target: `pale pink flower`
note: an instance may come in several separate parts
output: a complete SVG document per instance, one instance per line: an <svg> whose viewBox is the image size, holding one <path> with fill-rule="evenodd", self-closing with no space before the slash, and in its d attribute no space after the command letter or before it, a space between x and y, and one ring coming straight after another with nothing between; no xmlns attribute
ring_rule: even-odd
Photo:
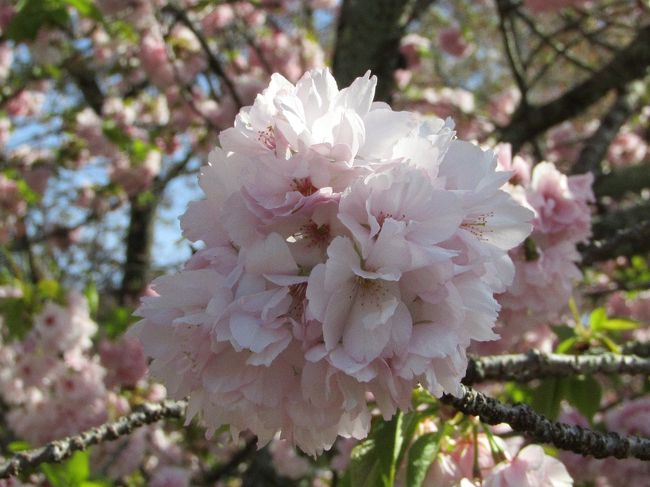
<svg viewBox="0 0 650 487"><path fill-rule="evenodd" d="M210 36L214 35L218 31L227 27L235 21L235 14L231 5L227 4L222 4L214 7L212 11L203 17L201 24L204 31L205 35Z"/></svg>
<svg viewBox="0 0 650 487"><path fill-rule="evenodd" d="M269 445L269 449L275 470L282 476L294 480L298 480L306 476L310 470L310 463L306 458L299 456L294 447L286 440L273 439Z"/></svg>
<svg viewBox="0 0 650 487"><path fill-rule="evenodd" d="M580 149L580 139L587 134L578 134L576 128L572 123L567 121L550 130L547 134L547 157L550 162L573 162L577 159ZM544 2L547 0L541 0Z"/></svg>
<svg viewBox="0 0 650 487"><path fill-rule="evenodd" d="M311 7L314 9L333 9L337 7L339 3L340 0L310 0Z"/></svg>
<svg viewBox="0 0 650 487"><path fill-rule="evenodd" d="M0 81L4 82L10 74L13 61L14 58L13 53L13 48L9 46L6 42L0 43Z"/></svg>
<svg viewBox="0 0 650 487"><path fill-rule="evenodd" d="M590 173L579 176L567 176L560 173L552 163L542 162L534 167L527 197L528 201L537 214L534 221L535 231L550 236L554 241L565 240L571 240L575 242L585 240L590 234L591 213L588 203L595 200L591 189L593 177Z"/></svg>
<svg viewBox="0 0 650 487"><path fill-rule="evenodd" d="M115 342L103 341L99 346L99 352L102 364L106 369L105 383L109 389L116 386L128 386L132 387L136 385L138 381L144 377L147 371L147 366L146 359L142 346L138 340L131 337L124 337Z"/></svg>
<svg viewBox="0 0 650 487"><path fill-rule="evenodd" d="M650 436L650 423L648 419L650 404L650 398L646 397L633 400L625 401L620 405L606 412L604 420L608 430L615 431L622 434L634 435L647 437Z"/></svg>
<svg viewBox="0 0 650 487"><path fill-rule="evenodd" d="M39 338L46 347L62 352L66 352L76 349L88 349L92 344L90 339L97 329L96 323L90 318L87 301L81 294L71 293L68 297L68 303L66 307L51 302L47 302L42 312L35 317L34 330Z"/></svg>
<svg viewBox="0 0 650 487"><path fill-rule="evenodd" d="M163 91L167 86L174 84L175 77L173 68L169 60L166 50L165 42L157 32L152 31L142 36L140 46L140 58L143 68L152 81Z"/></svg>
<svg viewBox="0 0 650 487"><path fill-rule="evenodd" d="M455 444L451 453L440 453L429 469L423 485L428 487L447 486L457 485L463 479L474 479L474 465L476 456L480 473L485 476L496 466L488 438L484 433L479 433L475 443L473 437L463 437ZM506 455L506 444L498 437L494 437L496 443ZM478 446L478 452L475 451Z"/></svg>
<svg viewBox="0 0 650 487"><path fill-rule="evenodd" d="M495 122L500 125L504 125L508 123L512 114L515 110L520 100L521 96L520 91L513 87L510 88L499 93L490 99L489 109L490 115Z"/></svg>
<svg viewBox="0 0 650 487"><path fill-rule="evenodd" d="M442 50L451 55L457 57L465 57L473 52L474 46L466 41L460 28L454 26L454 27L445 28L439 33L438 40L440 46Z"/></svg>
<svg viewBox="0 0 650 487"><path fill-rule="evenodd" d="M420 60L422 53L427 51L430 47L430 40L416 34L408 34L401 39L400 44L400 53L405 59L407 69L416 69L420 64Z"/></svg>
<svg viewBox="0 0 650 487"><path fill-rule="evenodd" d="M15 117L31 117L39 115L45 98L45 96L42 92L28 89L23 89L6 103L5 107L10 116Z"/></svg>
<svg viewBox="0 0 650 487"><path fill-rule="evenodd" d="M496 466L484 480L483 487L536 487L540 486L557 487L567 487L573 485L573 481L563 464L558 460L550 456L546 455L542 447L537 445L529 445L520 451L512 461L502 463Z"/></svg>
<svg viewBox="0 0 650 487"><path fill-rule="evenodd" d="M609 162L615 166L621 166L637 164L643 161L649 152L647 142L636 133L629 131L621 131L613 140L609 147L607 157Z"/></svg>
<svg viewBox="0 0 650 487"><path fill-rule="evenodd" d="M7 0L2 0L0 3L0 28L3 30L7 28L16 13L15 6L11 1Z"/></svg>
<svg viewBox="0 0 650 487"><path fill-rule="evenodd" d="M500 189L511 175L498 172L495 154L453 139L453 122L391 110L385 103L372 103L376 80L368 74L341 91L328 70L312 70L294 84L276 74L268 87L237 115L234 127L224 131L198 181L206 197L191 204L180 222L185 236L206 246L194 254L181 273L154 280L155 293L144 298L137 312L143 319L130 331L141 339L146 354L152 358L151 373L165 384L172 398L190 397L188 419L199 414L210 433L228 423L234 436L247 428L264 444L280 433L280 438L312 455L330 447L339 436L361 439L368 433L370 418L367 401L375 401L385 418L410 407L412 387L421 384L438 397L445 392L457 393L467 365L466 349L472 341L495 340L492 330L500 306L492 295L508 286L515 270L506 252L528 236L532 214Z"/></svg>

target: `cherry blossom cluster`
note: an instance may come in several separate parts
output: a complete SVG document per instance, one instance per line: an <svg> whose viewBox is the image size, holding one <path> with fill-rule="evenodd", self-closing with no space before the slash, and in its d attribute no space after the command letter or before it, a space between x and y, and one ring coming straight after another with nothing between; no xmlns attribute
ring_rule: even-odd
<svg viewBox="0 0 650 487"><path fill-rule="evenodd" d="M459 438L442 447L443 450L432 464L423 483L427 487L442 486L481 487L535 487L539 486L560 487L569 487L573 485L573 480L563 463L557 459L547 454L541 446L532 444L523 447L521 437L514 437L507 443L497 436L488 437L486 433L479 433L475 438L468 436ZM449 449L449 454L443 451Z"/></svg>
<svg viewBox="0 0 650 487"><path fill-rule="evenodd" d="M105 421L108 417L106 407L108 392L103 383L105 371L97 357L90 356L87 352L92 344L90 337L96 332L97 326L90 318L85 297L71 292L66 306L48 302L36 317L33 329L24 340L0 347L0 393L4 402L11 407L6 417L10 428L20 437L35 445L82 431Z"/></svg>
<svg viewBox="0 0 650 487"><path fill-rule="evenodd" d="M64 305L48 301L34 319L33 327L24 339L5 344L0 343L0 396L9 409L6 417L9 426L18 437L36 445L77 433L105 422L109 416L109 409L116 408L125 411L124 401L112 392L115 388L135 386L146 374L146 360L138 340L123 338L115 342L103 341L100 345L100 354L93 353L91 337L97 332L97 326L90 316L86 298L75 292L70 292ZM21 294L5 286L0 291L0 298L22 298Z"/></svg>
<svg viewBox="0 0 650 487"><path fill-rule="evenodd" d="M533 231L524 244L510 251L516 270L514 280L505 293L499 295L498 300L502 307L499 319L501 325L498 330L504 338L490 349L511 350L514 343L521 342L526 332L530 332L529 341L525 346L529 346L531 341L543 349L546 338L551 338L551 332L543 327L559 318L566 309L575 284L583 276L576 265L581 258L575 246L580 242L584 242L590 236L591 210L589 204L594 201L592 189L593 174L565 176L551 162L541 162L533 167L530 162L519 156L511 157L509 146L501 146L499 160L502 169L513 171L512 179L506 189L520 202L534 211Z"/></svg>
<svg viewBox="0 0 650 487"><path fill-rule="evenodd" d="M200 414L210 431L229 423L234 434L249 429L266 443L277 433L311 455L330 447L338 435L361 438L367 434L370 420L368 392L386 419L411 405L411 391L419 383L438 397L444 392L457 393L467 364L466 351L471 342L498 339L492 329L500 307L493 295L505 291L515 272L507 252L529 235L532 213L500 189L512 175L498 170L495 154L454 138L452 121L393 111L384 103L373 103L376 79L368 74L340 91L328 70L312 70L295 85L276 73L267 89L237 116L234 127L220 133L220 147L214 150L199 179L206 199L191 203L181 222L186 238L205 243L178 274L158 278L152 285L158 296L145 297L137 313L144 318L131 330L143 343L154 376L161 379L173 397L190 397L189 417Z"/></svg>

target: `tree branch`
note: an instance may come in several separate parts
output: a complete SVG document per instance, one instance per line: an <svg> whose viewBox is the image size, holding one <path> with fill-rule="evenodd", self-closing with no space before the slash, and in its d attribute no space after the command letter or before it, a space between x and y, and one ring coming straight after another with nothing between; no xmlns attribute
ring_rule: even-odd
<svg viewBox="0 0 650 487"><path fill-rule="evenodd" d="M183 418L187 404L186 401L174 401L168 400L158 404L144 404L136 411L113 422L104 424L75 436L53 441L40 448L17 453L7 461L0 464L0 479L17 475L26 470L34 468L43 463L60 462L69 457L76 451L83 450L95 444L107 441L112 441L122 436L130 434L134 429L156 422L164 418Z"/></svg>
<svg viewBox="0 0 650 487"><path fill-rule="evenodd" d="M592 242L581 249L582 259L582 265L588 266L596 262L607 260L620 256L630 256L644 253L650 251L650 218L631 227L621 229L610 238Z"/></svg>
<svg viewBox="0 0 650 487"><path fill-rule="evenodd" d="M463 384L470 385L491 380L526 382L534 379L552 377L562 377L574 375L600 373L635 374L650 375L650 359L631 355L623 355L611 353L604 353L596 355L583 355L579 356L556 354L546 354L532 350L525 354L516 354L475 357L470 359Z"/></svg>
<svg viewBox="0 0 650 487"><path fill-rule="evenodd" d="M594 185L594 192L599 199L604 196L608 196L615 199L620 199L628 192L640 192L642 189L650 187L650 163L647 162L618 169L609 173L606 177L600 178Z"/></svg>
<svg viewBox="0 0 650 487"><path fill-rule="evenodd" d="M333 73L340 86L347 86L357 77L370 70L377 76L378 82L375 100L389 101L395 86L394 71L398 66L400 41L409 22L425 11L434 0L343 0L340 12L335 51L333 57Z"/></svg>
<svg viewBox="0 0 650 487"><path fill-rule="evenodd" d="M222 66L221 63L214 54L211 49L202 33L198 31L187 15L184 11L172 5L168 4L162 10L171 13L195 35L201 46L206 56L211 69L222 81L226 86L236 104L238 109L242 107L243 103L236 90L234 83L229 77Z"/></svg>
<svg viewBox="0 0 650 487"><path fill-rule="evenodd" d="M650 201L645 201L634 206L598 216L592 223L592 239L597 240L601 240L606 239L617 232L621 229L632 227L638 223L647 219L650 214Z"/></svg>
<svg viewBox="0 0 650 487"><path fill-rule="evenodd" d="M650 24L639 30L635 38L615 55L612 60L596 72L592 76L549 103L539 106L528 106L520 105L514 114L509 124L500 130L500 140L511 143L514 151L518 151L523 144L551 127L580 113L607 94L610 90L621 87L636 79L643 77L650 62Z"/></svg>
<svg viewBox="0 0 650 487"><path fill-rule="evenodd" d="M577 160L571 168L570 174L578 174L592 171L597 177L602 173L601 162L605 157L609 147L623 125L634 112L640 99L640 93L631 86L618 94L617 98L608 111L602 119L598 128L591 137L587 139L581 152Z"/></svg>
<svg viewBox="0 0 650 487"><path fill-rule="evenodd" d="M590 455L596 458L614 457L619 458L635 458L643 460L650 460L650 439L643 438L636 436L623 436L613 432L602 433L575 425L570 425L552 421L537 413L531 408L525 404L508 405L469 388L463 387L463 396L459 398L446 394L441 398L441 402L452 406L465 414L477 416L484 422L491 425L506 423L512 427L514 431L523 433L536 442L551 444L561 449L584 455Z"/></svg>

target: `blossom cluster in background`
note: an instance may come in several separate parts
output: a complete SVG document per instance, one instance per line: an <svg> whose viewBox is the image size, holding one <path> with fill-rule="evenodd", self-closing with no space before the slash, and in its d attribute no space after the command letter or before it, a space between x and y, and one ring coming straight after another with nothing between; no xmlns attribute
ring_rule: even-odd
<svg viewBox="0 0 650 487"><path fill-rule="evenodd" d="M213 151L199 181L207 198L191 204L181 223L187 238L205 243L179 274L158 278L152 285L158 296L145 297L137 313L144 318L133 330L152 358L151 373L163 381L173 397L190 396L190 417L198 413L212 431L227 423L235 433L249 428L265 444L279 429L283 437L312 455L330 447L338 436L364 438L371 423L366 396L369 392L387 420L399 409L410 409L412 389L420 384L438 397L444 392L457 394L467 366L466 350L472 342L498 339L492 330L500 306L492 295L506 291L515 271L507 252L529 235L532 213L500 189L512 175L497 171L496 154L455 138L451 122L392 110L385 104L372 102L376 79L367 75L340 91L328 70L312 70L294 84L275 74L268 88L237 116L234 127L220 134L221 147Z"/></svg>

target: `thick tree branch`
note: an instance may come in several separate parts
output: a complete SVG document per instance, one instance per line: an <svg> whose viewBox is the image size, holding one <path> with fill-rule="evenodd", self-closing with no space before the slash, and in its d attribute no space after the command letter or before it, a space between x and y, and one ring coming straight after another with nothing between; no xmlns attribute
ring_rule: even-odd
<svg viewBox="0 0 650 487"><path fill-rule="evenodd" d="M599 199L604 196L608 196L615 199L621 199L627 192L637 193L646 188L650 188L650 163L647 162L618 169L597 180L594 186L594 192Z"/></svg>
<svg viewBox="0 0 650 487"><path fill-rule="evenodd" d="M581 248L582 260L582 264L586 266L599 262L622 256L629 256L646 253L650 250L650 218L633 226L621 229L614 234L609 238L601 240L593 241L588 246Z"/></svg>
<svg viewBox="0 0 650 487"><path fill-rule="evenodd" d="M425 11L434 0L344 0L341 6L335 51L333 57L333 71L339 85L347 86L357 77L369 70L378 78L375 100L389 101L395 86L394 73L398 66L400 41L409 22Z"/></svg>
<svg viewBox="0 0 650 487"><path fill-rule="evenodd" d="M601 240L606 239L617 232L622 229L631 227L649 218L650 214L650 200L634 206L609 213L601 215L592 223L592 238L595 240Z"/></svg>
<svg viewBox="0 0 650 487"><path fill-rule="evenodd" d="M621 346L621 353L626 354L632 354L636 355L640 357L650 357L650 341L641 342L637 341L630 341Z"/></svg>
<svg viewBox="0 0 650 487"><path fill-rule="evenodd" d="M605 157L609 147L623 125L634 112L636 110L640 97L639 91L634 89L630 86L619 94L617 98L600 122L599 126L595 133L586 141L582 150L577 160L570 170L570 174L580 174L592 171L597 177L602 171L600 164Z"/></svg>
<svg viewBox="0 0 650 487"><path fill-rule="evenodd" d="M145 288L149 280L151 257L151 250L154 237L155 215L160 199L158 194L151 198L139 202L137 197L131 199L130 217L126 238L126 256L124 266L124 271L119 296L121 304L126 304L130 305L135 303Z"/></svg>
<svg viewBox="0 0 650 487"><path fill-rule="evenodd" d="M555 354L545 354L532 350L525 354L517 354L476 357L470 359L463 383L469 385L491 380L526 382L534 379L552 377L561 377L584 374L605 373L650 375L650 359L631 355L623 355L611 353L578 356Z"/></svg>
<svg viewBox="0 0 650 487"><path fill-rule="evenodd" d="M511 143L515 152L525 143L549 128L582 112L606 95L610 90L624 86L634 80L644 76L647 68L650 64L650 24L639 30L635 38L615 55L612 60L586 80L566 92L556 99L544 105L536 106L530 106L521 105L515 112L509 124L500 130L500 140Z"/></svg>
<svg viewBox="0 0 650 487"><path fill-rule="evenodd" d="M551 444L561 449L584 455L590 455L596 458L614 457L619 458L635 458L643 460L650 460L650 439L633 436L623 436L613 432L602 433L578 426L554 422L537 413L525 404L507 405L472 389L463 387L463 396L459 398L446 394L441 398L441 402L448 404L465 414L477 416L484 422L491 425L506 423L512 427L514 431L523 433L536 442Z"/></svg>
<svg viewBox="0 0 650 487"><path fill-rule="evenodd" d="M43 463L59 462L69 457L76 451L83 450L95 444L116 439L122 436L130 434L133 430L142 426L156 422L164 418L183 418L187 404L186 401L173 401L169 400L158 404L144 404L136 411L113 422L104 424L80 434L60 440L56 440L40 448L18 453L4 463L0 463L0 479L17 475L24 471L34 468Z"/></svg>

